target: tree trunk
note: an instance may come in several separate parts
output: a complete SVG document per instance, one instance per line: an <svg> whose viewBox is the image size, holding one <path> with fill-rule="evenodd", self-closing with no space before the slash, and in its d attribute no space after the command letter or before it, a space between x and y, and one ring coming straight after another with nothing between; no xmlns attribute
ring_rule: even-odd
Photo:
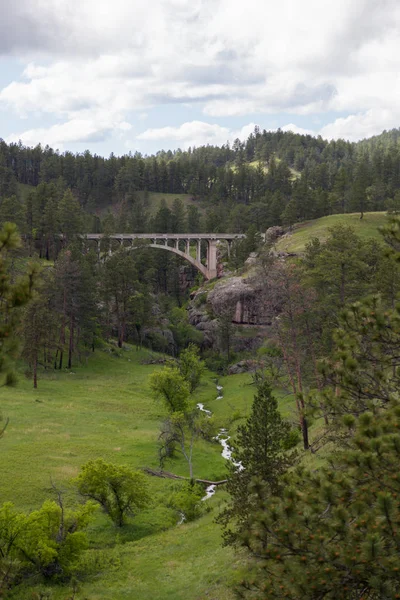
<svg viewBox="0 0 400 600"><path fill-rule="evenodd" d="M35 351L33 363L33 386L35 390L37 387L37 352Z"/></svg>
<svg viewBox="0 0 400 600"><path fill-rule="evenodd" d="M68 352L68 363L67 368L71 370L72 364L73 342L74 336L74 321L72 316L71 315L70 322L69 345Z"/></svg>
<svg viewBox="0 0 400 600"><path fill-rule="evenodd" d="M61 328L60 335L60 345L61 343L60 356L59 367L60 371L62 369L63 357L63 350L65 343L65 338L66 316L66 291L64 287L63 304L63 312Z"/></svg>

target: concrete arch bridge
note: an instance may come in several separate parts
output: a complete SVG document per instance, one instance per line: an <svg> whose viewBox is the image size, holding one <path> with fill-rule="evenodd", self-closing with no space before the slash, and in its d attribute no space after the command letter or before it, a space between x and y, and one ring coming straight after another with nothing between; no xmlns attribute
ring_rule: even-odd
<svg viewBox="0 0 400 600"><path fill-rule="evenodd" d="M135 242L138 240L146 240L149 242L148 247L166 250L172 252L181 257L198 269L207 280L214 279L217 275L217 244L222 241L227 244L229 254L232 242L237 239L244 238L244 234L142 234L135 234L125 233L123 234L113 234L106 236L111 242L107 253L111 255L115 248L120 246L135 248ZM101 254L101 241L104 236L103 234L85 234L84 238L89 242L96 242L97 246L97 252L99 259ZM205 264L201 263L202 250L205 246L206 260ZM195 252L190 251L194 248Z"/></svg>

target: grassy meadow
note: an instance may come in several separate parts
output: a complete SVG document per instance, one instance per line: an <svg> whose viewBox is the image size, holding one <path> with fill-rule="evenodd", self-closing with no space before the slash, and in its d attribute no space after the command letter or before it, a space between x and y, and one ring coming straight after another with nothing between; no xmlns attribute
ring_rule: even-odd
<svg viewBox="0 0 400 600"><path fill-rule="evenodd" d="M292 235L280 239L277 244L278 251L293 252L303 252L307 243L314 237L319 238L321 242L325 241L329 236L329 228L339 224L353 227L357 235L363 239L373 238L378 240L382 239L378 228L386 223L386 212L366 212L361 220L360 213L338 214L328 216L295 225Z"/></svg>
<svg viewBox="0 0 400 600"><path fill-rule="evenodd" d="M28 511L38 508L45 499L54 497L50 482L63 490L70 506L78 501L71 480L86 461L95 458L136 467L158 467L157 440L160 421L165 413L162 405L150 396L149 375L161 366L142 364L150 353L129 347L118 356L99 350L90 357L87 366L74 366L72 370L40 377L37 391L33 389L31 381L22 376L16 388L0 390L0 406L3 417L11 419L6 433L0 442L1 456L0 502L11 501L19 508ZM90 529L90 552L104 554L110 562L97 576L89 578L83 583L75 600L121 599L150 600L232 599L229 586L237 570L232 550L221 547L221 531L213 521L225 496L222 488L207 504L208 513L193 523L177 525L179 516L165 501L177 484L173 481L147 477L154 503L120 531L99 511ZM216 400L215 374L207 372L194 399L214 412L219 427L235 428L230 419L232 415L245 415L250 409L254 391L248 374L220 378L219 382L224 388L224 399ZM202 441L197 443L194 462L194 476L209 479L222 479L225 475L225 461L221 456L221 445ZM65 600L71 594L69 587L51 586L52 600ZM17 589L11 597L26 600L34 599L33 591L44 587ZM176 459L165 467L178 474L187 475L186 462ZM285 413L291 410L289 398L284 398L282 408Z"/></svg>

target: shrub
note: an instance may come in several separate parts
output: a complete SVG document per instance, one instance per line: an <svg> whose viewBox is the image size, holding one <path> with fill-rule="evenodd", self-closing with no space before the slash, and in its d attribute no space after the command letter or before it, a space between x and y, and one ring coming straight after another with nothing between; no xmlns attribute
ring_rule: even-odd
<svg viewBox="0 0 400 600"><path fill-rule="evenodd" d="M116 525L120 527L124 525L127 515L132 514L149 504L149 498L145 476L140 472L132 470L128 467L107 463L101 459L90 461L83 466L76 481L79 493L83 496L91 499L99 503L105 512Z"/></svg>
<svg viewBox="0 0 400 600"><path fill-rule="evenodd" d="M24 576L40 575L48 579L53 578L64 580L68 579L75 573L82 555L88 546L88 542L85 530L95 509L95 505L89 502L75 510L66 509L63 504L48 500L44 502L41 508L28 514L17 511L12 503L4 503L0 509L0 596L4 590L11 588Z"/></svg>
<svg viewBox="0 0 400 600"><path fill-rule="evenodd" d="M170 497L167 504L185 516L186 521L192 521L200 517L204 511L204 505L201 501L201 499L204 495L204 489L198 484L191 482L184 482Z"/></svg>

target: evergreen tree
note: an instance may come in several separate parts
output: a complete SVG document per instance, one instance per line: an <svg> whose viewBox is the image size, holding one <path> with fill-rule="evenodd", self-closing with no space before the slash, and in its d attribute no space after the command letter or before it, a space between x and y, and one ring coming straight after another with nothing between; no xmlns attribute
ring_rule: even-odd
<svg viewBox="0 0 400 600"><path fill-rule="evenodd" d="M83 217L80 205L73 195L71 190L67 190L64 194L58 206L58 219L61 232L63 235L64 239L67 243L71 241L73 237L82 232L83 222Z"/></svg>
<svg viewBox="0 0 400 600"><path fill-rule="evenodd" d="M24 231L24 225L25 223L23 206L16 195L9 197L0 198L0 225L4 225L6 222L10 222L15 223L19 231L23 233Z"/></svg>
<svg viewBox="0 0 400 600"><path fill-rule="evenodd" d="M187 210L188 226L188 233L201 233L202 230L201 225L201 215L199 209L195 206L189 205Z"/></svg>
<svg viewBox="0 0 400 600"><path fill-rule="evenodd" d="M14 364L18 354L18 327L22 316L20 308L26 304L31 296L38 272L38 266L33 263L29 264L25 274L16 279L12 276L10 267L9 254L20 245L20 239L15 225L7 222L0 231L0 367L1 385L13 385L16 380L14 369Z"/></svg>
<svg viewBox="0 0 400 600"><path fill-rule="evenodd" d="M31 367L33 383L33 387L37 389L38 375L38 367L40 363L45 368L52 366L53 360L53 353L56 346L55 334L57 327L57 317L48 305L47 298L37 295L28 305L25 310L22 326L22 335L24 343L22 354Z"/></svg>
<svg viewBox="0 0 400 600"><path fill-rule="evenodd" d="M173 202L171 213L171 233L182 233L186 232L187 228L187 222L185 206L181 200L177 198Z"/></svg>
<svg viewBox="0 0 400 600"><path fill-rule="evenodd" d="M400 436L398 430L400 409L397 394L391 397L387 411L375 410L362 415L345 450L331 454L328 466L312 471L302 468L287 474L283 480L279 495L272 498L269 492L261 482L254 480L250 492L255 501L248 529L243 534L242 541L248 548L253 559L238 592L239 597L255 599L277 599L343 600L369 598L375 600L390 600L400 595L400 534L398 526L400 519L400 489L398 471L400 456Z"/></svg>
<svg viewBox="0 0 400 600"><path fill-rule="evenodd" d="M225 542L229 544L240 541L242 535L248 530L250 517L256 505L256 499L252 493L252 482L254 478L263 483L269 495L276 495L282 488L281 477L293 463L295 458L294 454L285 453L284 449L287 444L290 429L290 425L283 420L278 409L278 404L267 381L256 377L257 391L253 403L251 413L245 424L239 426L233 444L234 450L234 461L228 464L228 480L226 489L230 496L228 505L218 517L218 521L224 525L225 531Z"/></svg>
<svg viewBox="0 0 400 600"><path fill-rule="evenodd" d="M102 285L103 297L105 302L109 334L115 326L117 331L118 345L120 348L127 339L128 327L134 325L135 320L135 316L132 312L133 305L132 300L137 292L141 292L141 287L138 281L136 265L132 254L124 249L119 249L112 254L105 262L102 272Z"/></svg>

